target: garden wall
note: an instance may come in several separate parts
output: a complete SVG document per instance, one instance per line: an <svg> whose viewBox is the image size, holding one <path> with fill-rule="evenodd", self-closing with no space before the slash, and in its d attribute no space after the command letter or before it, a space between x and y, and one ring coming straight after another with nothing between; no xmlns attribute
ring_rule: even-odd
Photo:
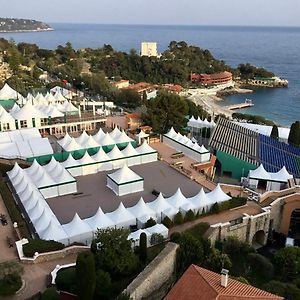
<svg viewBox="0 0 300 300"><path fill-rule="evenodd" d="M158 291L161 287L166 285L166 283L170 282L175 271L176 256L176 252L179 246L177 244L169 242L159 255L139 274L127 288L125 291L130 295L130 299L135 300L150 298L151 294Z"/></svg>

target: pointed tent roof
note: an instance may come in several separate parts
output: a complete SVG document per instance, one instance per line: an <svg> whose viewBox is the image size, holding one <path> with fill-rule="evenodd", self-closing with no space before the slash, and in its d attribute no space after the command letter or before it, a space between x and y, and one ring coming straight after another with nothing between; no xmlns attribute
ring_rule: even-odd
<svg viewBox="0 0 300 300"><path fill-rule="evenodd" d="M102 146L97 153L95 155L91 156L93 160L95 160L97 162L109 161L110 159L109 157L103 149Z"/></svg>
<svg viewBox="0 0 300 300"><path fill-rule="evenodd" d="M70 142L67 144L66 144L63 146L64 150L69 152L78 150L82 149L82 146L76 142L74 138L71 138Z"/></svg>
<svg viewBox="0 0 300 300"><path fill-rule="evenodd" d="M205 193L203 188L201 188L200 192L196 195L194 197L188 198L188 202L189 200L195 207L199 209L200 208L205 207L209 204L209 200Z"/></svg>
<svg viewBox="0 0 300 300"><path fill-rule="evenodd" d="M110 159L119 159L124 157L124 156L117 146L118 145L115 145L112 150L108 153L106 154L108 155Z"/></svg>
<svg viewBox="0 0 300 300"><path fill-rule="evenodd" d="M126 131L122 131L120 135L116 136L114 139L117 144L126 143L130 143L128 142L134 141L130 138L129 138L125 132Z"/></svg>
<svg viewBox="0 0 300 300"><path fill-rule="evenodd" d="M73 218L72 221L66 224L62 225L63 228L68 235L69 237L76 236L82 234L89 233L93 230L92 229L88 224L87 222L81 219L77 213L76 213Z"/></svg>
<svg viewBox="0 0 300 300"><path fill-rule="evenodd" d="M150 218L151 214L153 216L155 213L155 211L150 208L151 207L147 206L142 197L141 197L137 204L131 207L127 208L127 210L131 213L137 218L142 217L146 215Z"/></svg>
<svg viewBox="0 0 300 300"><path fill-rule="evenodd" d="M175 131L173 127L172 126L168 133L165 134L166 136L172 138L172 139L176 139L177 136L177 132Z"/></svg>
<svg viewBox="0 0 300 300"><path fill-rule="evenodd" d="M18 175L20 170L22 169L17 162L15 162L14 167L9 171L7 173L10 179L12 179Z"/></svg>
<svg viewBox="0 0 300 300"><path fill-rule="evenodd" d="M200 153L205 153L209 152L208 149L206 149L204 145L202 145L199 150Z"/></svg>
<svg viewBox="0 0 300 300"><path fill-rule="evenodd" d="M76 138L75 137L76 142L82 145L84 145L87 140L89 139L89 135L87 134L85 130L84 130L80 136Z"/></svg>
<svg viewBox="0 0 300 300"><path fill-rule="evenodd" d="M132 221L133 225L134 224L136 219L135 218L124 206L122 202L121 201L117 209L114 211L106 214L112 221L115 225L116 225Z"/></svg>
<svg viewBox="0 0 300 300"><path fill-rule="evenodd" d="M51 104L46 104L48 105L40 105L36 107L43 113L49 117L53 118L64 117L64 114L57 109L57 107Z"/></svg>
<svg viewBox="0 0 300 300"><path fill-rule="evenodd" d="M44 239L45 240L52 240L63 241L68 239L68 237L66 233L63 229L61 225L53 218L52 218L49 223L45 230L40 233L39 234L40 238Z"/></svg>
<svg viewBox="0 0 300 300"><path fill-rule="evenodd" d="M49 212L48 210L48 213L46 209L44 209L42 215L41 213L40 217L32 221L33 224L35 228L38 233L43 231L47 228L49 224L51 219L48 214Z"/></svg>
<svg viewBox="0 0 300 300"><path fill-rule="evenodd" d="M94 135L93 136L93 137L95 141L100 143L101 139L103 139L105 137L105 133L103 131L101 127L98 132Z"/></svg>
<svg viewBox="0 0 300 300"><path fill-rule="evenodd" d="M57 89L54 95L54 98L57 100L55 101L59 101L62 102L66 100L66 98L64 97L59 89Z"/></svg>
<svg viewBox="0 0 300 300"><path fill-rule="evenodd" d="M41 112L28 101L19 111L15 112L13 116L17 119L20 120L28 120L34 118L47 118L48 116Z"/></svg>
<svg viewBox="0 0 300 300"><path fill-rule="evenodd" d="M72 182L76 182L76 181L72 176L60 163L56 161L54 157L52 157L51 161L46 165L43 166L43 167L47 172L53 178L55 182L59 184L68 182L68 183Z"/></svg>
<svg viewBox="0 0 300 300"><path fill-rule="evenodd" d="M86 151L82 158L78 160L79 164L81 165L85 165L92 164L96 163L93 158L89 155L88 151Z"/></svg>
<svg viewBox="0 0 300 300"><path fill-rule="evenodd" d="M157 213L160 213L167 210L171 209L172 207L166 200L163 196L161 192L158 197L153 201L152 202L148 202L146 205L151 208L151 209Z"/></svg>
<svg viewBox="0 0 300 300"><path fill-rule="evenodd" d="M282 169L277 172L272 174L272 179L275 181L283 182L287 182L288 180L293 178L293 175L289 174L285 166L283 166Z"/></svg>
<svg viewBox="0 0 300 300"><path fill-rule="evenodd" d="M72 139L68 133L68 131L63 138L59 140L58 141L59 144L63 147L71 142Z"/></svg>
<svg viewBox="0 0 300 300"><path fill-rule="evenodd" d="M119 136L121 135L121 132L118 127L116 127L109 133L111 138L114 140L116 140L118 137Z"/></svg>
<svg viewBox="0 0 300 300"><path fill-rule="evenodd" d="M164 232L167 236L168 232L168 228L162 224L155 224L155 225L150 227L146 229L149 233L151 235L155 233L163 234Z"/></svg>
<svg viewBox="0 0 300 300"><path fill-rule="evenodd" d="M10 113L13 114L19 111L20 109L19 105L16 103L15 102L12 108L11 107Z"/></svg>
<svg viewBox="0 0 300 300"><path fill-rule="evenodd" d="M257 169L253 170L250 170L249 173L249 178L260 179L264 179L266 180L270 178L270 175L269 174L265 169L263 165L264 164L260 164L260 165Z"/></svg>
<svg viewBox="0 0 300 300"><path fill-rule="evenodd" d="M31 209L27 210L27 212L31 220L38 219L43 213L45 209L44 205L40 202L42 201L36 200L35 204Z"/></svg>
<svg viewBox="0 0 300 300"><path fill-rule="evenodd" d="M84 220L89 224L93 231L95 231L98 229L100 229L114 226L114 224L110 218L105 214L103 212L100 206L94 216L91 217Z"/></svg>
<svg viewBox="0 0 300 300"><path fill-rule="evenodd" d="M147 235L145 236L150 236L151 234L146 230L140 229L138 230L133 232L129 234L127 239L130 240L136 241L140 239L140 237L141 233L145 233Z"/></svg>
<svg viewBox="0 0 300 300"><path fill-rule="evenodd" d="M136 181L140 181L144 179L143 178L130 169L125 163L122 168L119 169L115 172L111 174L107 174L108 177L118 184L122 184Z"/></svg>
<svg viewBox="0 0 300 300"><path fill-rule="evenodd" d="M139 154L132 145L131 143L127 143L129 144L121 151L124 156L126 157L135 156Z"/></svg>
<svg viewBox="0 0 300 300"><path fill-rule="evenodd" d="M152 148L146 141L145 139L144 141L140 146L135 149L139 154L152 153L158 152Z"/></svg>
<svg viewBox="0 0 300 300"><path fill-rule="evenodd" d="M13 89L6 83L5 83L3 87L0 91L0 100L5 100L18 99L21 95Z"/></svg>
<svg viewBox="0 0 300 300"><path fill-rule="evenodd" d="M178 209L184 205L188 204L189 203L185 196L182 193L180 188L178 188L175 194L172 196L166 199L167 202L174 207Z"/></svg>
<svg viewBox="0 0 300 300"><path fill-rule="evenodd" d="M80 164L78 160L75 160L71 153L69 153L69 155L67 159L65 161L61 162L61 165L65 168L77 166L80 166Z"/></svg>
<svg viewBox="0 0 300 300"><path fill-rule="evenodd" d="M101 146L96 142L92 136L89 136L88 138L83 145L84 145L84 148L96 148Z"/></svg>
<svg viewBox="0 0 300 300"><path fill-rule="evenodd" d="M15 121L15 120L0 104L0 123L14 123Z"/></svg>
<svg viewBox="0 0 300 300"><path fill-rule="evenodd" d="M48 103L48 102L45 97L44 97L42 93L38 93L37 97L35 99L37 103L37 104L42 105L47 105Z"/></svg>
<svg viewBox="0 0 300 300"><path fill-rule="evenodd" d="M55 103L56 102L56 98L54 97L52 93L47 93L46 97L45 97L49 104L50 103Z"/></svg>
<svg viewBox="0 0 300 300"><path fill-rule="evenodd" d="M207 194L208 200L209 198L210 203L221 202L227 201L231 199L221 188L220 184L218 184L216 188L211 192Z"/></svg>
<svg viewBox="0 0 300 300"><path fill-rule="evenodd" d="M64 112L78 112L79 109L70 102L68 101L66 101L63 105Z"/></svg>
<svg viewBox="0 0 300 300"><path fill-rule="evenodd" d="M99 139L97 139L97 142L102 146L114 145L116 144L114 140L115 139L112 139L110 135L108 134L110 133L106 133L105 136Z"/></svg>

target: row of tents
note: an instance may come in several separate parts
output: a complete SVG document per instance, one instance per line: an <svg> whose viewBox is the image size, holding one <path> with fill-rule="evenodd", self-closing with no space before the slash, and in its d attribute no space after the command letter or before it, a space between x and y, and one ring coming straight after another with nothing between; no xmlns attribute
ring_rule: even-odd
<svg viewBox="0 0 300 300"><path fill-rule="evenodd" d="M119 168L126 164L127 166L131 166L143 164L157 161L158 155L157 151L152 148L144 141L138 148L134 148L130 142L123 150L119 149L117 145L114 145L112 149L107 153L103 150L102 146L95 155L90 155L87 150L81 158L76 160L71 153L69 155L67 159L61 163L63 167L67 169L74 177L79 176L85 175L92 174L102 171L107 171Z"/></svg>
<svg viewBox="0 0 300 300"><path fill-rule="evenodd" d="M194 142L186 136L181 134L181 133L175 131L173 127L172 127L167 133L163 135L163 143L169 146L179 152L181 152L198 162L206 162L210 160L210 152L206 149L204 145L200 146L199 145L196 141Z"/></svg>
<svg viewBox="0 0 300 300"><path fill-rule="evenodd" d="M57 141L64 150L69 152L84 149L96 148L102 146L106 147L111 146L110 149L115 145L120 145L118 146L123 147L130 143L135 142L123 131L121 132L116 126L115 129L109 133L104 133L101 127L98 132L94 135L88 135L84 130L79 137L75 138L71 137L68 133L60 140Z"/></svg>
<svg viewBox="0 0 300 300"><path fill-rule="evenodd" d="M217 125L216 124L213 120L209 121L205 118L203 121L199 116L196 120L193 115L189 120L187 124L188 127L201 129L204 128L213 128Z"/></svg>

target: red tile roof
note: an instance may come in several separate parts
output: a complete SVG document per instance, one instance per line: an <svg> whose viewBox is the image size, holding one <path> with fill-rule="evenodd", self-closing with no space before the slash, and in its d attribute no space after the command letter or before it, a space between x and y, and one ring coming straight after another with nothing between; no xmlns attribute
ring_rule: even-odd
<svg viewBox="0 0 300 300"><path fill-rule="evenodd" d="M283 300L283 298L249 285L245 284L233 279L229 278L227 288L221 286L221 274L216 273L206 269L193 265L192 264L175 285L165 298L165 300L193 300L200 299L207 300L241 300L245 299L270 300Z"/></svg>

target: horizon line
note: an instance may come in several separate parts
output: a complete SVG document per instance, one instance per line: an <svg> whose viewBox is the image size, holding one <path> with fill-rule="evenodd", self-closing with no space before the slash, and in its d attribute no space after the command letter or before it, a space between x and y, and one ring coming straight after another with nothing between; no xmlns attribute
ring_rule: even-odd
<svg viewBox="0 0 300 300"><path fill-rule="evenodd" d="M166 26L173 27L177 26L184 27L191 27L195 26L208 27L246 27L257 28L261 27L266 28L300 28L300 25L266 25L268 24L262 25L255 25L233 24L157 24L143 23L145 24L139 23L108 23L86 22L74 22L54 21L40 21L45 23L54 24L67 24L74 25L78 24L83 25L108 25L129 26Z"/></svg>

